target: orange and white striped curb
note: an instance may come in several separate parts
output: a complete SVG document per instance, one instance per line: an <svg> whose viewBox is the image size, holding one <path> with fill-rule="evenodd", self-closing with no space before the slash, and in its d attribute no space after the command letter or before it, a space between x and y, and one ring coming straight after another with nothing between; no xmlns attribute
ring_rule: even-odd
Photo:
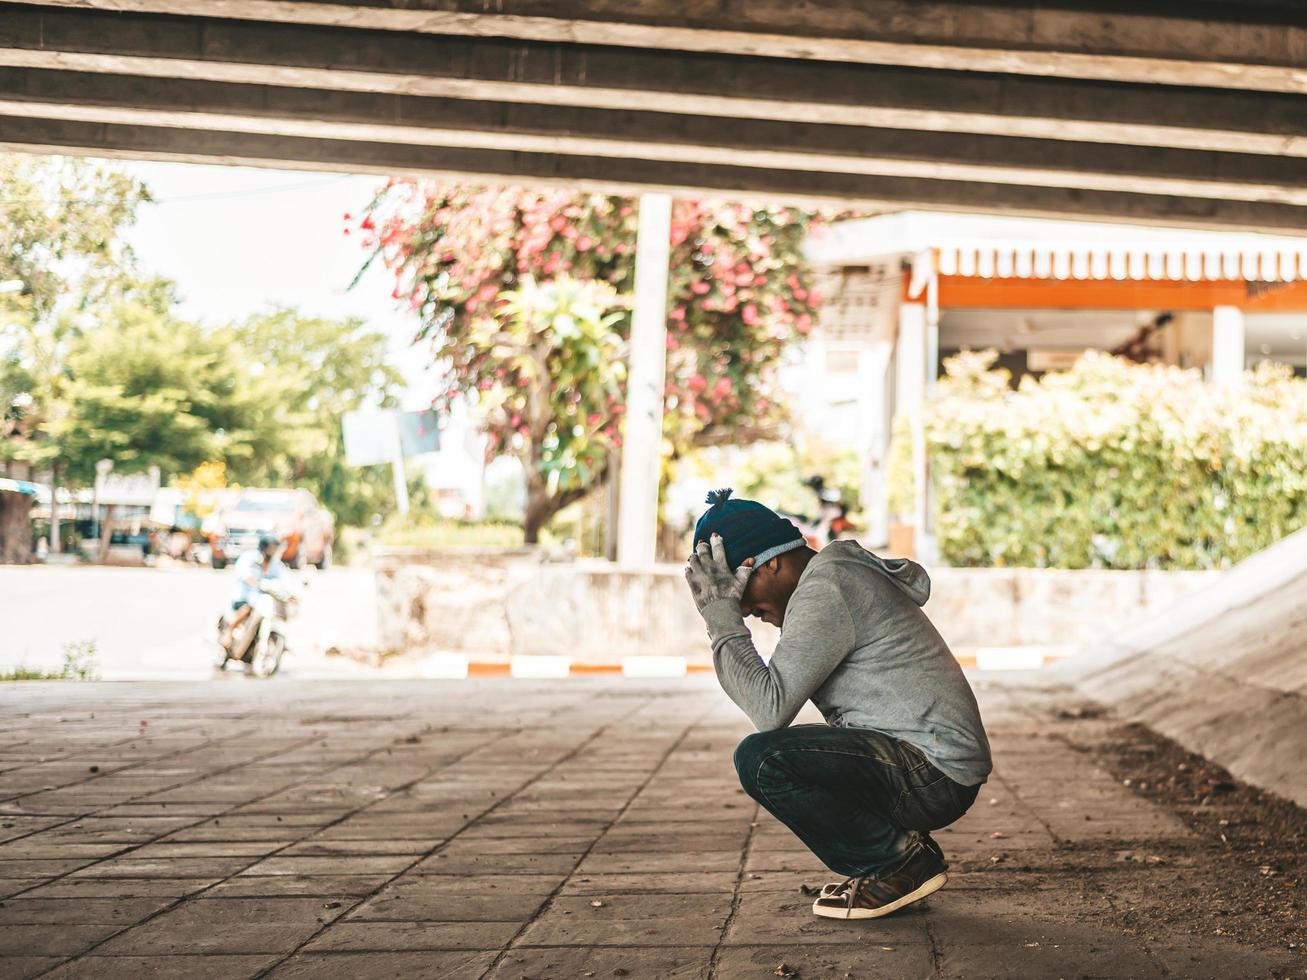
<svg viewBox="0 0 1307 980"><path fill-rule="evenodd" d="M419 676L434 679L465 679L471 677L506 676L518 679L558 679L577 676L616 675L631 678L677 678L693 673L712 672L711 664L693 663L680 656L637 656L606 663L578 663L565 656L529 655L514 656L505 661L480 661L463 654L438 654L425 659L418 668ZM1039 669L1068 656L1074 648L1041 646L1037 647L1000 647L976 648L958 652L955 656L962 667L987 671Z"/></svg>

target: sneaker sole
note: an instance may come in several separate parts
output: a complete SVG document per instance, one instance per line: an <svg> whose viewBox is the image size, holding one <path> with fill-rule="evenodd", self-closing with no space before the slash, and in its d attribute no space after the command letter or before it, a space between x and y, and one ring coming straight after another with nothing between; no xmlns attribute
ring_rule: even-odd
<svg viewBox="0 0 1307 980"><path fill-rule="evenodd" d="M941 889L947 883L948 877L947 873L941 873L928 880L916 889L887 905L875 909L859 908L840 908L821 906L817 903L821 900L814 901L813 911L816 916L837 919L872 919L886 916L902 908L925 898Z"/></svg>

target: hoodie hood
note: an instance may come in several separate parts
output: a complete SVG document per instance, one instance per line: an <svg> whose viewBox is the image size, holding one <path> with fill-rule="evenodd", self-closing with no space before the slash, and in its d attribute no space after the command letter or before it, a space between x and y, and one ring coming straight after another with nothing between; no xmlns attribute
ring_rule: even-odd
<svg viewBox="0 0 1307 980"><path fill-rule="evenodd" d="M832 543L817 554L819 558L824 557L847 561L855 561L869 566L888 579L919 606L924 606L929 598L931 585L929 577L925 569L915 562L905 558L883 558L865 549L855 541L838 541Z"/></svg>

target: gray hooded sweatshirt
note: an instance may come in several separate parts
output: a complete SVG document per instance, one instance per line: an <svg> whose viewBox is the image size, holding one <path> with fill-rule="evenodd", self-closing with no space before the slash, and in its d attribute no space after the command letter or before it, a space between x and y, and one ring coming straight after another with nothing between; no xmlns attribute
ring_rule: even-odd
<svg viewBox="0 0 1307 980"><path fill-rule="evenodd" d="M929 598L930 582L924 568L907 559L882 559L851 541L838 541L823 549L806 566L786 607L781 639L769 664L760 659L736 602L723 600L709 604L703 611L712 644L716 672L722 687L761 732L787 727L810 698L831 726L877 730L915 746L946 776L966 786L982 784L992 769L990 750L973 691L945 642L921 608Z"/></svg>

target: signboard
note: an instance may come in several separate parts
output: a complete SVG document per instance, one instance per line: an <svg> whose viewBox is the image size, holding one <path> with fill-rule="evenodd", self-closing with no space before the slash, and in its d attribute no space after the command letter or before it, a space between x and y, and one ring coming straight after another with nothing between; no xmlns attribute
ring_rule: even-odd
<svg viewBox="0 0 1307 980"><path fill-rule="evenodd" d="M152 506L161 484L159 467L151 467L147 473L123 474L115 472L98 472L95 484L95 499L99 506Z"/></svg>
<svg viewBox="0 0 1307 980"><path fill-rule="evenodd" d="M899 302L902 291L902 275L896 264L878 263L864 267L844 267L823 275L818 284L826 298L819 310L816 336L823 340L861 343L892 340L896 333Z"/></svg>
<svg viewBox="0 0 1307 980"><path fill-rule="evenodd" d="M411 411L398 413L401 447L404 456L409 457L438 452L440 448L440 434L437 415L433 410Z"/></svg>
<svg viewBox="0 0 1307 980"><path fill-rule="evenodd" d="M1044 372L1069 370L1085 354L1085 348L1073 348L1069 349L1053 348L1032 348L1027 351L1027 369L1031 371Z"/></svg>
<svg viewBox="0 0 1307 980"><path fill-rule="evenodd" d="M348 413L341 419L347 462L353 466L366 466L393 462L398 458L415 456L440 451L438 419L434 411L361 410Z"/></svg>
<svg viewBox="0 0 1307 980"><path fill-rule="evenodd" d="M393 411L361 410L345 414L342 419L343 434L347 463L352 466L366 466L392 462L400 456L398 445L398 434Z"/></svg>

